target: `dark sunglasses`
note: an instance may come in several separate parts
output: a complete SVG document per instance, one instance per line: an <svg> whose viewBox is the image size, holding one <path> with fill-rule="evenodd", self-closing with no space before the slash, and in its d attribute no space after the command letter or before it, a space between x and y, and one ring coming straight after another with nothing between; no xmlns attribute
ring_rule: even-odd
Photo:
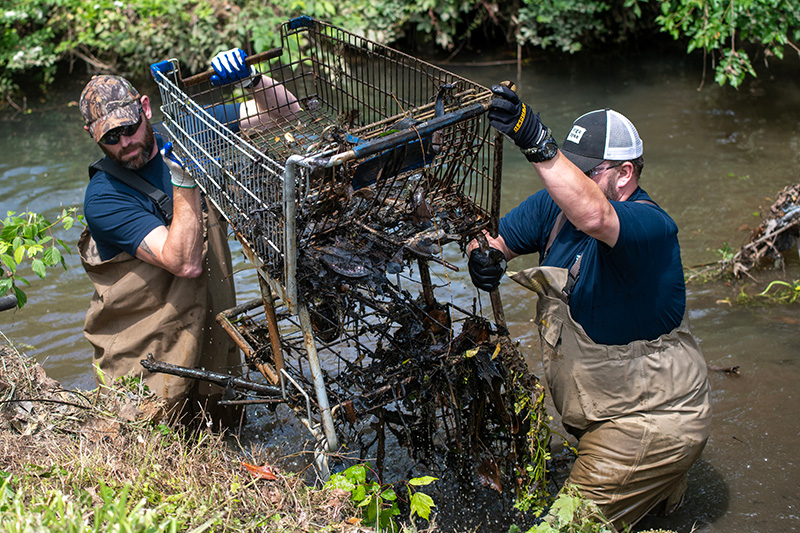
<svg viewBox="0 0 800 533"><path fill-rule="evenodd" d="M121 136L131 136L137 132L142 122L142 108L140 104L139 109L139 117L136 123L125 126L118 127L108 131L101 138L99 142L108 145L114 145L118 143Z"/></svg>

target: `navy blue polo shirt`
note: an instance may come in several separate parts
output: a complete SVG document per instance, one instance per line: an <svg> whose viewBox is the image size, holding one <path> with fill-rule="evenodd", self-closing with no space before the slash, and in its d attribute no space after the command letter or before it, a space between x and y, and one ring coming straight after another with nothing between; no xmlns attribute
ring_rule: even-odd
<svg viewBox="0 0 800 533"><path fill-rule="evenodd" d="M567 220L552 245L543 265L570 269L578 254L583 254L579 277L569 304L572 317L597 344L623 345L635 340L652 340L672 330L681 323L685 309L685 287L676 224L666 212L656 205L636 202L650 197L639 187L626 202L611 202L620 219L620 235L614 247L610 247L578 230ZM542 252L560 210L545 189L528 198L500 220L499 231L509 248L517 254Z"/></svg>
<svg viewBox="0 0 800 533"><path fill-rule="evenodd" d="M144 238L155 228L167 225L165 220L153 201L147 196L101 171L91 178L86 190L84 201L84 214L101 259L108 260L124 251L135 257L136 251ZM134 171L140 176L172 198L173 192L169 170L158 153L141 169ZM238 121L229 122L230 117L238 116L238 104L229 104L225 106L217 106L209 111L220 121L234 132L238 131ZM163 147L164 141L157 132L155 135L159 150ZM192 128L192 120L187 125L188 130L201 131L202 125Z"/></svg>

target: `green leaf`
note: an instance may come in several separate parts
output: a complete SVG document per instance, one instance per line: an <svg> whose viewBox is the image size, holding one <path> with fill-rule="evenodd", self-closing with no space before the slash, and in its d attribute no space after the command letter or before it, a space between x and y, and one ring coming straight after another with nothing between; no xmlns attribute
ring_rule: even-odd
<svg viewBox="0 0 800 533"><path fill-rule="evenodd" d="M435 505L431 497L423 492L417 492L412 495L410 504L412 516L416 513L425 520L429 520L430 511Z"/></svg>
<svg viewBox="0 0 800 533"><path fill-rule="evenodd" d="M344 471L344 475L352 482L357 484L366 482L366 467L362 464L358 464L350 467Z"/></svg>
<svg viewBox="0 0 800 533"><path fill-rule="evenodd" d="M46 268L44 262L40 259L36 258L31 262L31 267L34 273L42 279L44 279L46 275Z"/></svg>
<svg viewBox="0 0 800 533"><path fill-rule="evenodd" d="M16 271L16 264L11 256L7 254L3 253L4 254L0 254L0 260L10 271L13 275Z"/></svg>
<svg viewBox="0 0 800 533"><path fill-rule="evenodd" d="M58 260L54 258L54 254L55 248L49 248L44 251L42 259L46 266L53 266L58 263Z"/></svg>
<svg viewBox="0 0 800 533"><path fill-rule="evenodd" d="M366 488L362 485L357 485L351 492L351 499L356 502L362 502L366 499L367 504L372 496L368 498L366 492Z"/></svg>
<svg viewBox="0 0 800 533"><path fill-rule="evenodd" d="M333 474L325 485L325 488L332 489L339 489L344 490L348 492L352 492L355 488L355 484L354 484L342 474Z"/></svg>
<svg viewBox="0 0 800 533"><path fill-rule="evenodd" d="M364 490L364 486L359 486L353 493L353 500L361 503L358 503L357 507L364 507L370 505L373 500L373 496L370 494L365 497ZM356 499L355 497L356 493L360 493L361 499Z"/></svg>
<svg viewBox="0 0 800 533"><path fill-rule="evenodd" d="M4 279L0 279L0 296L4 295L12 289L13 284L13 280L10 278L2 278Z"/></svg>
<svg viewBox="0 0 800 533"><path fill-rule="evenodd" d="M381 498L388 501L393 501L397 499L397 496L395 492L392 488L389 488L381 493Z"/></svg>
<svg viewBox="0 0 800 533"><path fill-rule="evenodd" d="M26 303L27 301L27 297L25 293L18 287L14 285L14 291L17 298L18 304L18 308L22 308Z"/></svg>
<svg viewBox="0 0 800 533"><path fill-rule="evenodd" d="M555 512L556 516L564 523L568 523L572 521L576 511L580 507L581 501L579 497L568 497L564 495L560 495L552 505L550 513Z"/></svg>
<svg viewBox="0 0 800 533"><path fill-rule="evenodd" d="M413 478L408 481L408 484L414 486L424 486L428 485L434 481L438 480L438 478L430 476L421 476L423 477Z"/></svg>
<svg viewBox="0 0 800 533"><path fill-rule="evenodd" d="M60 239L56 239L56 242L60 245L61 245L64 250L68 253L71 253L71 249L70 248L64 241Z"/></svg>
<svg viewBox="0 0 800 533"><path fill-rule="evenodd" d="M14 260L17 264L21 263L24 257L25 252L25 248L22 246L18 246L20 247L15 247L14 254Z"/></svg>

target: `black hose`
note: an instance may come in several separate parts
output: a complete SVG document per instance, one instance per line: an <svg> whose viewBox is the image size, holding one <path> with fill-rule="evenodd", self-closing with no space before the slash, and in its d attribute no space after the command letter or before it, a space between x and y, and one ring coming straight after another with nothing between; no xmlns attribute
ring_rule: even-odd
<svg viewBox="0 0 800 533"><path fill-rule="evenodd" d="M5 311L17 307L18 302L16 295L12 294L6 296L0 297L0 311Z"/></svg>

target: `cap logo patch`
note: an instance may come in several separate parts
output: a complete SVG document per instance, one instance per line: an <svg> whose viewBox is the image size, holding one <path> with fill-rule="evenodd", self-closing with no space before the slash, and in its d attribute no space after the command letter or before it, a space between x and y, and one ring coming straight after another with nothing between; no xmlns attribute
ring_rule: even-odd
<svg viewBox="0 0 800 533"><path fill-rule="evenodd" d="M567 140L576 144L579 144L581 139L583 135L586 131L586 129L582 127L577 125L573 125L573 126L567 137Z"/></svg>

